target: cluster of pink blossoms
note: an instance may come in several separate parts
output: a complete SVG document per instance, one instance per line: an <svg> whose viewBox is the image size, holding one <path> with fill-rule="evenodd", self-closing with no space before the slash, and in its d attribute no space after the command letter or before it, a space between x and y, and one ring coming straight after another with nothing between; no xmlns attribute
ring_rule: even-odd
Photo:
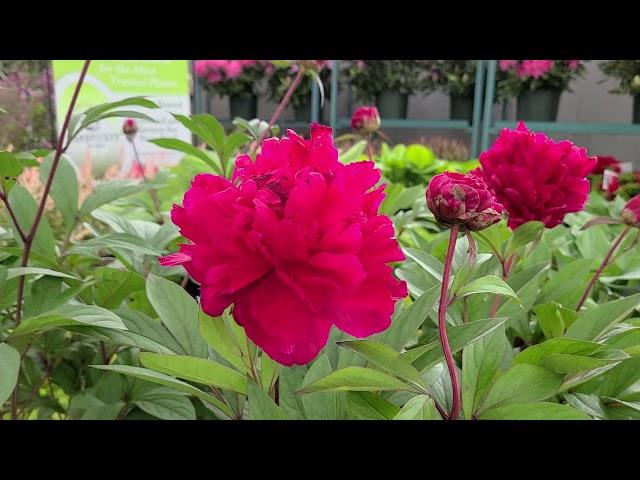
<svg viewBox="0 0 640 480"><path fill-rule="evenodd" d="M541 78L552 70L556 61L554 60L500 60L498 66L501 71L505 71L514 70L517 76L521 78L525 78L529 77L534 79ZM580 65L581 60L566 60L565 63L569 70L576 70Z"/></svg>
<svg viewBox="0 0 640 480"><path fill-rule="evenodd" d="M271 65L261 61L253 60L199 60L195 61L195 74L209 82L209 83L214 84L227 79L237 78L242 74L244 69L258 65L262 65L267 69Z"/></svg>

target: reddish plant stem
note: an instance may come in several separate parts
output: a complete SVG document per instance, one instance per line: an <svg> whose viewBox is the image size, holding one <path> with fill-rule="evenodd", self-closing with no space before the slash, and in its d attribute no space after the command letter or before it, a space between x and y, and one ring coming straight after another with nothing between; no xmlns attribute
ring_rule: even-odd
<svg viewBox="0 0 640 480"><path fill-rule="evenodd" d="M154 207L156 211L156 216L159 223L163 225L164 221L161 212L160 203L155 189L151 188L148 191L153 203ZM139 157L136 145L135 144L135 140L132 138L129 140L132 146L135 160L142 174L142 178L145 185L149 185L148 179L144 170L144 166Z"/></svg>
<svg viewBox="0 0 640 480"><path fill-rule="evenodd" d="M63 145L78 95L90 64L91 60L85 60L84 64L66 115L57 143L55 155L53 159L50 171L34 221L24 241L24 249L21 264L22 267L26 267L28 263L30 253L36 233L44 213L46 203L61 156L65 151ZM23 275L19 277L17 295L16 325L20 324L21 320L22 300L23 300L25 276Z"/></svg>
<svg viewBox="0 0 640 480"><path fill-rule="evenodd" d="M302 81L303 78L306 72L304 68L300 66L297 74L292 83L277 107L270 120L267 128L261 135L251 152L252 158L258 147L270 132L272 127L279 118L288 104L293 94Z"/></svg>
<svg viewBox="0 0 640 480"><path fill-rule="evenodd" d="M73 111L82 85L90 64L92 60L85 60L62 127L59 135L55 153L47 180L37 212L28 234L24 240L24 248L21 260L21 267L26 267L28 264L29 257L36 233L43 216L46 203L61 156L67 148L63 146ZM21 320L22 306L24 293L25 275L21 275L18 280L16 310L16 326L20 324ZM12 395L12 419L18 420L18 409L19 383L17 383Z"/></svg>
<svg viewBox="0 0 640 480"><path fill-rule="evenodd" d="M502 268L503 272L502 278L505 282L508 278L511 270L515 261L516 255L514 252L511 256L506 259L502 264ZM493 303L490 314L490 318L495 317L501 301L501 297L496 294Z"/></svg>
<svg viewBox="0 0 640 480"><path fill-rule="evenodd" d="M452 388L452 407L448 419L455 420L459 414L461 394L455 361L449 343L446 328L446 312L449 301L448 294L449 281L457 237L459 230L459 226L455 224L451 228L448 248L445 260L439 304L438 321L439 336L451 380Z"/></svg>
<svg viewBox="0 0 640 480"><path fill-rule="evenodd" d="M4 192L0 192L0 200L2 200L12 220L19 235L23 242L25 242L27 238L19 223L18 222L14 212L9 202L7 197Z"/></svg>
<svg viewBox="0 0 640 480"><path fill-rule="evenodd" d="M372 144L372 134L369 134L367 138L367 146L369 161L373 161L373 156L372 147L371 142Z"/></svg>
<svg viewBox="0 0 640 480"><path fill-rule="evenodd" d="M626 226L618 236L612 244L604 259L587 286L580 299L578 305L577 303L576 311L580 311L581 308L585 302L600 275L604 268L608 265L616 250L630 230L630 226Z"/></svg>

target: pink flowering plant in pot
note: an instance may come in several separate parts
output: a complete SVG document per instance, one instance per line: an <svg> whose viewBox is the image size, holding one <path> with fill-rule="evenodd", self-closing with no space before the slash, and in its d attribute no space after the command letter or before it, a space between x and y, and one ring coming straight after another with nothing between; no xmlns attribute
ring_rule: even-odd
<svg viewBox="0 0 640 480"><path fill-rule="evenodd" d="M239 117L249 120L257 117L257 98L259 94L260 82L271 72L272 66L267 62L259 60L196 60L194 66L195 72L201 84L211 91L221 96L229 97L231 118Z"/></svg>
<svg viewBox="0 0 640 480"><path fill-rule="evenodd" d="M321 93L318 106L320 115L330 92L331 63L327 60L307 60L305 61L271 61L272 68L268 80L269 94L272 101L280 102L285 96L301 67L306 68L308 74L303 77L291 97L289 102L293 108L295 121L309 122L311 118L311 101L312 87L314 83L321 85Z"/></svg>
<svg viewBox="0 0 640 480"><path fill-rule="evenodd" d="M561 93L566 90L570 91L569 86L572 81L582 76L585 72L584 61L580 60L499 60L498 65L498 71L497 94L498 98L516 97L518 101L517 112L517 120L546 121L556 121L557 114Z"/></svg>
<svg viewBox="0 0 640 480"><path fill-rule="evenodd" d="M198 137L198 146L170 138L153 139L154 144L186 154L178 166L158 168L151 177L144 169L128 178L96 181L88 195L83 194L65 150L92 122L124 116L122 134L134 149L138 124L156 104L140 97L96 106L79 114L72 110L90 64L87 60L53 151L0 151L0 416L4 419L234 419L417 420L638 419L640 276L637 269L640 220L639 198L606 200L589 193L589 176L598 163L584 148L530 130L524 124L502 131L492 146L480 155L478 168L469 172L441 171L400 198L374 161L337 149L331 128L318 124L277 135L268 127L254 133L252 125L227 132L213 115L173 116ZM378 125L370 109L355 120L359 129Z"/></svg>

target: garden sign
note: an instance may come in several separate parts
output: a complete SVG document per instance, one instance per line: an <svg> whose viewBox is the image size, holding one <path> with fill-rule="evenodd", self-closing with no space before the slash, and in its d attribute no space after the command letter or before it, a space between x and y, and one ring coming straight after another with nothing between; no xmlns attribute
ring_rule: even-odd
<svg viewBox="0 0 640 480"><path fill-rule="evenodd" d="M191 133L177 121L168 112L190 116L189 63L185 60L95 60L91 65L86 77L84 86L79 95L75 111L82 112L97 105L136 96L144 96L159 105L160 109L152 110L128 106L126 110L143 111L157 122L140 120L137 148L143 163L157 166L176 164L181 154L157 147L146 140L168 136L191 143ZM86 129L74 140L67 152L78 168L90 161L94 175L101 176L111 167L118 165L118 175L127 176L133 164L134 153L130 144L122 133L123 118L116 117L100 121ZM59 132L83 64L81 60L54 60L53 67L55 90L57 127Z"/></svg>

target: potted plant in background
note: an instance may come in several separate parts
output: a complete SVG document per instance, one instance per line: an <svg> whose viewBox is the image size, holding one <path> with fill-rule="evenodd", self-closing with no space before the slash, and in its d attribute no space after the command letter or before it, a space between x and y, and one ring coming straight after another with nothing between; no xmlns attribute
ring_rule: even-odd
<svg viewBox="0 0 640 480"><path fill-rule="evenodd" d="M258 83L270 66L267 62L255 60L195 60L195 71L205 88L223 96L229 96L230 118L240 117L246 119L252 119L257 117L257 111Z"/></svg>
<svg viewBox="0 0 640 480"><path fill-rule="evenodd" d="M450 118L456 120L466 120L471 123L473 115L473 107L475 83L476 60L436 60L431 64L430 71L431 80L433 84L438 86L442 91L450 96Z"/></svg>
<svg viewBox="0 0 640 480"><path fill-rule="evenodd" d="M585 70L583 62L579 60L499 60L499 67L500 72L497 84L498 97L517 97L517 120L544 121L556 121L561 93L566 90L571 91L568 87L571 81L581 76Z"/></svg>
<svg viewBox="0 0 640 480"><path fill-rule="evenodd" d="M408 96L418 91L428 91L432 89L430 78L425 74L428 66L427 61L415 60L357 60L347 65L346 75L355 95L356 100L364 104L374 103L377 107L382 118L407 118Z"/></svg>
<svg viewBox="0 0 640 480"><path fill-rule="evenodd" d="M297 63L287 62L279 62L270 64L271 71L268 80L271 101L281 102L297 73L299 67ZM311 115L311 97L312 85L316 80L309 76L305 76L302 80L293 93L289 102L292 106L294 111L294 120L300 122L306 122L310 121ZM329 98L330 90L331 64L329 60L314 60L309 62L314 62L314 69L322 82L325 99L325 101ZM320 119L322 119L322 105L319 103L318 107L320 114ZM322 102L320 96L318 102Z"/></svg>
<svg viewBox="0 0 640 480"><path fill-rule="evenodd" d="M599 66L602 72L606 75L614 78L618 80L619 84L616 88L611 89L608 93L633 95L633 106L632 123L640 123L640 60L609 60L600 63Z"/></svg>

